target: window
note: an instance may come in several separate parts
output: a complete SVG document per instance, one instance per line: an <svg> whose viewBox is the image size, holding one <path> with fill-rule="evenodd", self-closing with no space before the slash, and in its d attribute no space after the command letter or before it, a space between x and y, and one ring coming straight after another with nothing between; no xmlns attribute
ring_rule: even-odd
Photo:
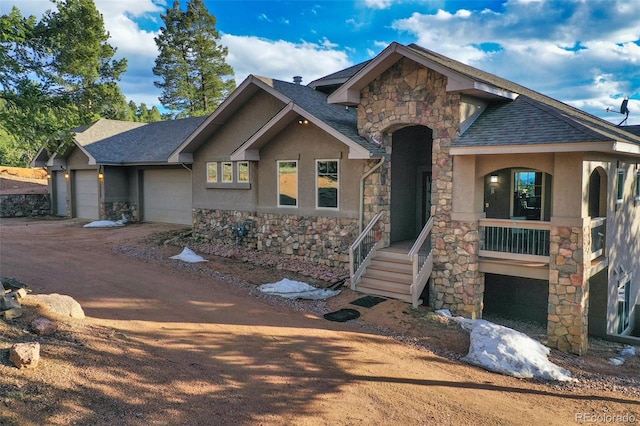
<svg viewBox="0 0 640 426"><path fill-rule="evenodd" d="M317 208L338 208L339 177L338 170L338 160L316 160L316 192L317 196L316 201Z"/></svg>
<svg viewBox="0 0 640 426"><path fill-rule="evenodd" d="M237 182L249 182L249 163L245 161L243 162L238 162L237 165Z"/></svg>
<svg viewBox="0 0 640 426"><path fill-rule="evenodd" d="M617 171L617 194L616 203L618 204L622 204L624 197L624 186L625 170L620 168Z"/></svg>
<svg viewBox="0 0 640 426"><path fill-rule="evenodd" d="M223 162L222 165L222 182L233 182L233 163L229 162Z"/></svg>
<svg viewBox="0 0 640 426"><path fill-rule="evenodd" d="M531 220L541 220L541 216L543 199L544 177L542 172L527 170L521 170L519 171L514 171L513 178L513 192L514 196L512 210L512 217L516 217Z"/></svg>
<svg viewBox="0 0 640 426"><path fill-rule="evenodd" d="M218 182L218 163L216 162L209 162L206 164L207 168L207 182L211 183L215 183Z"/></svg>
<svg viewBox="0 0 640 426"><path fill-rule="evenodd" d="M629 328L630 320L630 289L631 285L629 277L625 277L620 283L618 287L617 304L617 311L618 321L617 334L623 334Z"/></svg>
<svg viewBox="0 0 640 426"><path fill-rule="evenodd" d="M640 170L637 170L636 173L635 192L635 201L640 201Z"/></svg>
<svg viewBox="0 0 640 426"><path fill-rule="evenodd" d="M296 207L298 202L298 166L297 161L277 161L278 177L278 207Z"/></svg>

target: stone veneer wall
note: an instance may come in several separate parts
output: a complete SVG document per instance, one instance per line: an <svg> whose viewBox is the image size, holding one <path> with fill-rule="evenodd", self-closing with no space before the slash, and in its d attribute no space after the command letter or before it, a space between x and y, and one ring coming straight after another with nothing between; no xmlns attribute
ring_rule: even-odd
<svg viewBox="0 0 640 426"><path fill-rule="evenodd" d="M244 237L242 244L248 248L275 254L293 256L316 263L349 270L349 247L358 233L358 219L291 215L223 210L194 209L194 222L193 237L235 244L236 240L231 228L246 223L250 233Z"/></svg>
<svg viewBox="0 0 640 426"><path fill-rule="evenodd" d="M124 202L105 202L101 204L102 220L112 220L114 221L122 219L123 213L127 219L131 221L139 221L139 216L136 203Z"/></svg>
<svg viewBox="0 0 640 426"><path fill-rule="evenodd" d="M392 133L402 127L419 125L429 127L433 134L432 165L433 195L431 215L435 219L432 233L434 244L433 301L436 308L449 308L453 311L473 317L480 317L484 287L483 274L478 271L478 248L479 240L477 223L451 222L452 200L453 163L449 152L451 144L459 132L460 114L460 94L446 93L447 77L423 67L411 60L405 58L400 60L361 91L361 99L358 111L358 132L367 139L382 141L392 154ZM371 175L365 189L365 221L381 209L389 211L391 192L392 165L387 161L382 168L379 177ZM387 213L385 217L384 241L387 246L390 240L390 219ZM381 185L379 189L366 190L374 185Z"/></svg>
<svg viewBox="0 0 640 426"><path fill-rule="evenodd" d="M45 216L51 214L51 200L49 194L8 194L4 195L0 195L0 217L24 217Z"/></svg>
<svg viewBox="0 0 640 426"><path fill-rule="evenodd" d="M584 252L590 252L590 241L584 241L590 235L589 231L580 227L552 226L550 234L551 241L550 248L550 270L547 332L549 345L563 351L568 351L581 355L587 352L588 334L588 299L589 295L588 266L584 260Z"/></svg>

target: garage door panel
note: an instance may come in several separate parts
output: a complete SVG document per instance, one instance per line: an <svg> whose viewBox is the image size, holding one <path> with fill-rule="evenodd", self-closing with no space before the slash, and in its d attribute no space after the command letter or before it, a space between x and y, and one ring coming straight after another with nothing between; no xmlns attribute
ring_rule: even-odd
<svg viewBox="0 0 640 426"><path fill-rule="evenodd" d="M172 170L145 170L143 177L143 219L148 221L181 224L188 225L192 225L192 196L191 175L190 171L183 169L176 169Z"/></svg>
<svg viewBox="0 0 640 426"><path fill-rule="evenodd" d="M96 220L99 219L99 208L98 185L97 172L94 170L90 170L86 171L76 171L74 175L74 194L75 216L79 218Z"/></svg>

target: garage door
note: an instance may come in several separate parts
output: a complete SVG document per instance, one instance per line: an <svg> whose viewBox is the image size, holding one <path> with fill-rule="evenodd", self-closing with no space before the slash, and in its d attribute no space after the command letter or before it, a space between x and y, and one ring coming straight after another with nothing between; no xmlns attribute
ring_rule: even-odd
<svg viewBox="0 0 640 426"><path fill-rule="evenodd" d="M54 191L55 205L54 207L55 211L55 215L62 216L67 216L67 184L66 180L64 176L64 172L60 171L57 171L52 173L53 179Z"/></svg>
<svg viewBox="0 0 640 426"><path fill-rule="evenodd" d="M79 218L96 220L99 219L98 182L96 170L90 170L88 171L75 171L74 176L74 194L75 216Z"/></svg>
<svg viewBox="0 0 640 426"><path fill-rule="evenodd" d="M192 225L192 197L191 172L185 169L173 169L169 170L145 170L143 177L143 220L148 221L188 225Z"/></svg>

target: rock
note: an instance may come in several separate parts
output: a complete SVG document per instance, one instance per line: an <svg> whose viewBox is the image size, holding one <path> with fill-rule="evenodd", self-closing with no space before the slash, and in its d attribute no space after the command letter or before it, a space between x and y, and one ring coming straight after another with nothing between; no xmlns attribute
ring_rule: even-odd
<svg viewBox="0 0 640 426"><path fill-rule="evenodd" d="M51 294L44 294L30 295L31 300L35 301L46 309L55 314L76 319L81 319L85 318L84 312L79 303L71 297L67 295L62 295L55 293Z"/></svg>
<svg viewBox="0 0 640 426"><path fill-rule="evenodd" d="M52 334L56 331L58 327L58 323L47 319L42 317L34 319L31 323L31 327L36 334L43 335L48 335Z"/></svg>
<svg viewBox="0 0 640 426"><path fill-rule="evenodd" d="M16 308L20 308L21 306L20 302L16 299L6 296L0 296L0 311L4 311Z"/></svg>
<svg viewBox="0 0 640 426"><path fill-rule="evenodd" d="M37 342L31 342L29 343L17 343L12 345L9 352L10 354L9 359L11 363L20 369L27 368L36 368L40 358L40 344Z"/></svg>
<svg viewBox="0 0 640 426"><path fill-rule="evenodd" d="M11 320L19 317L22 315L22 311L21 307L18 307L10 309L1 312L2 318L3 316L5 320Z"/></svg>

